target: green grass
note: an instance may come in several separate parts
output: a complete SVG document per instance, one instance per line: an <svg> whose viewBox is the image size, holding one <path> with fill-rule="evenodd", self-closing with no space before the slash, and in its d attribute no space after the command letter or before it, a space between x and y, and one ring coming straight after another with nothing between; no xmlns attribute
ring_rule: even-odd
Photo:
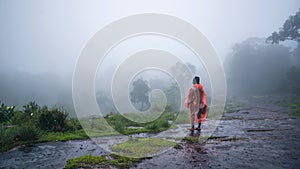
<svg viewBox="0 0 300 169"><path fill-rule="evenodd" d="M290 111L291 113L290 112L291 116L299 118L300 116L300 108L295 108L297 109L291 109Z"/></svg>
<svg viewBox="0 0 300 169"><path fill-rule="evenodd" d="M297 118L299 118L300 116L300 97L298 96L293 96L295 97L291 97L288 101L287 99L282 99L277 101L276 104L281 107L287 108L287 113L291 116Z"/></svg>
<svg viewBox="0 0 300 169"><path fill-rule="evenodd" d="M252 97L252 98L257 99L264 99L269 97L266 95L255 95L253 96Z"/></svg>
<svg viewBox="0 0 300 169"><path fill-rule="evenodd" d="M131 138L126 142L119 144L113 147L112 150L116 153L127 156L132 157L137 157L139 158L144 157L148 157L153 155L157 153L162 150L173 147L177 145L177 143L170 141L158 138Z"/></svg>
<svg viewBox="0 0 300 169"><path fill-rule="evenodd" d="M174 122L177 116L177 113L169 112L163 112L160 116L160 117L153 121L146 123L138 123L130 120L126 118L119 114L112 114L106 117L105 118L106 122L113 128L117 131L122 134L127 135L142 133L156 133L167 130L171 125L167 122L170 120ZM127 128L131 126L138 127L143 127L134 129L132 128ZM135 116L133 115L135 114L131 113L126 116Z"/></svg>
<svg viewBox="0 0 300 169"><path fill-rule="evenodd" d="M87 139L89 138L83 130L81 128L81 130L65 132L41 132L39 135L38 139L26 141L19 140L19 141L16 140L14 135L11 135L12 138L5 138L4 139L5 135L1 133L0 150L2 152L6 151L12 148L17 146L22 145L37 143L44 142L57 141L76 140ZM2 130L2 132L6 132L4 131ZM12 130L14 129L9 129Z"/></svg>
<svg viewBox="0 0 300 169"><path fill-rule="evenodd" d="M64 167L65 169L84 168L128 168L135 163L139 162L143 159L137 158L133 158L120 156L115 154L112 154L108 156L92 156L90 155L86 156L82 156L78 158L71 159L67 161L67 165Z"/></svg>
<svg viewBox="0 0 300 169"><path fill-rule="evenodd" d="M188 137L185 137L181 140L191 143L198 143L199 141L199 137L187 136Z"/></svg>
<svg viewBox="0 0 300 169"><path fill-rule="evenodd" d="M79 130L66 132L46 132L42 133L40 137L36 142L41 142L58 141L75 140L79 140L86 139L90 138L88 136L83 129Z"/></svg>

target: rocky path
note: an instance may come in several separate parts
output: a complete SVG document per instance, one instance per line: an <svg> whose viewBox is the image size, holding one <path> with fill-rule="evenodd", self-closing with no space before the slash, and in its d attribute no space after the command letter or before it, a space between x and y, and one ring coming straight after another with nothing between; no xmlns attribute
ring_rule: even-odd
<svg viewBox="0 0 300 169"><path fill-rule="evenodd" d="M177 149L173 148L168 151L149 159L144 160L140 163L136 164L131 168L156 168L173 169L177 168L181 169L190 168L252 168L273 168L271 169L282 168L297 169L300 165L300 118L293 118L282 112L283 111L274 107L251 106L252 108L241 109L232 113L225 113L217 128L210 139L203 142L194 143L185 141L180 142L181 148ZM63 168L68 159L90 154L95 155L99 155L110 154L105 150L105 146L101 148L91 140L81 140L79 141L53 142L35 144L31 146L22 146L0 154L0 168ZM94 140L99 144L105 144L110 143L109 140L116 140L121 143L127 140L123 137L115 138L108 137ZM179 128L170 135L181 137L189 132L184 133L178 132ZM206 129L206 125L210 123L214 123L214 121L208 119L203 126L202 136ZM195 133L194 137L198 138L200 136ZM115 144L113 142L112 145L108 144L108 148ZM184 124L182 127L187 128Z"/></svg>
<svg viewBox="0 0 300 169"><path fill-rule="evenodd" d="M131 168L162 168L166 169L183 168L273 168L271 169L280 168L299 168L300 164L300 119L292 118L287 115L277 110L273 110L269 108L256 108L258 107L246 110L239 110L238 112L230 113L225 113L224 116L212 137L205 142L201 143L195 143L181 142L182 149L173 149L161 155L146 160Z"/></svg>
<svg viewBox="0 0 300 169"><path fill-rule="evenodd" d="M90 140L79 140L77 141L55 142L40 143L31 145L21 146L4 153L0 153L0 169L25 168L31 168L29 169L38 168L63 168L67 164L67 160L72 158L79 157L85 155L91 154L96 155L102 155L107 154L106 152L92 141Z"/></svg>

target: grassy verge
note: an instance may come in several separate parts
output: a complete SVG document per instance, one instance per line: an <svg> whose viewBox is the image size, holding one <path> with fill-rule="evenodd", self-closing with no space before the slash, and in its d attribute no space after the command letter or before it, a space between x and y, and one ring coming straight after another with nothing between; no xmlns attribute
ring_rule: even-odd
<svg viewBox="0 0 300 169"><path fill-rule="evenodd" d="M133 164L141 161L143 159L137 158L133 158L120 156L115 154L112 154L108 156L82 156L78 158L71 159L67 161L67 165L64 167L65 169L84 168L128 168L133 165Z"/></svg>
<svg viewBox="0 0 300 169"><path fill-rule="evenodd" d="M1 142L0 151L3 152L4 152L14 147L22 145L37 143L54 141L58 141L75 140L87 139L89 138L83 130L84 129L79 130L66 132L43 132L39 133L38 139L34 139L26 141L19 140L15 139L18 137L18 134L14 135L9 133L13 132L11 131L1 131L7 133L4 133L0 136L8 136L5 138L1 137Z"/></svg>
<svg viewBox="0 0 300 169"><path fill-rule="evenodd" d="M118 135L122 134L125 135L129 135L143 133L156 133L169 129L172 125L168 122L170 121L174 121L176 117L176 113L164 112L159 118L151 122L145 123L138 123L130 120L117 113L111 114L105 117L101 117L90 119L88 118L80 119L82 125L85 130L90 137L98 137L105 136Z"/></svg>
<svg viewBox="0 0 300 169"><path fill-rule="evenodd" d="M58 141L75 140L79 140L86 139L90 138L88 136L83 129L79 130L66 132L46 132L42 134L38 140L35 141L37 142L41 142Z"/></svg>
<svg viewBox="0 0 300 169"><path fill-rule="evenodd" d="M132 138L128 140L129 141L117 145L112 148L113 151L121 155L129 156L132 157L136 157L138 158L151 156L155 154L164 149L170 148L175 146L178 144L177 143L170 141L162 139L156 138Z"/></svg>
<svg viewBox="0 0 300 169"><path fill-rule="evenodd" d="M117 113L110 114L104 117L94 116L81 118L80 120L68 117L68 113L61 109L56 107L50 108L46 106L40 106L33 102L29 102L28 104L24 105L22 110L15 110L15 106L10 106L0 103L0 151L5 151L16 146L40 142L86 139L90 137L97 137L118 135L122 134L125 135L129 135L141 133L157 133L168 129L173 126L171 124L177 119L178 113L172 112L167 108L163 113L159 114L156 113L140 114L129 113L125 116L135 119L135 115L139 118L144 118L155 119L154 121L143 123L139 123L132 121ZM186 116L180 116L180 122L189 118Z"/></svg>
<svg viewBox="0 0 300 169"><path fill-rule="evenodd" d="M295 96L291 96L287 98L278 99L275 103L276 104L279 106L287 109L287 112L290 116L298 118L300 117L300 96L294 95Z"/></svg>
<svg viewBox="0 0 300 169"><path fill-rule="evenodd" d="M127 135L142 133L157 133L169 129L171 126L168 121L174 121L176 117L177 113L164 112L159 118L152 122L146 123L137 123L129 120L119 114L112 114L104 118L102 117L90 119L89 118L81 119L81 125L84 127L85 131L82 129L75 129L68 131L60 132L48 131L44 131L40 129L34 124L25 124L21 126L16 125L9 128L0 127L0 151L6 151L12 148L20 145L36 143L40 142L59 141L87 139L91 137L113 136L122 134ZM130 128L133 126L138 128Z"/></svg>

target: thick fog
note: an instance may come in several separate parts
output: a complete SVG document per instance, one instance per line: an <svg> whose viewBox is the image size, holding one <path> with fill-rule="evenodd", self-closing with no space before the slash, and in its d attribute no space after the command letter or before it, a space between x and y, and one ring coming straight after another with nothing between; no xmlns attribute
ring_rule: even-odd
<svg viewBox="0 0 300 169"><path fill-rule="evenodd" d="M61 106L73 113L72 94L72 76L78 56L86 43L95 33L106 25L123 17L141 13L161 13L176 16L194 25L205 35L215 48L225 69L230 91L232 95L252 92L265 93L261 90L269 89L268 85L288 86L292 88L290 84L281 84L280 81L289 81L283 77L289 72L293 72L293 66L298 66L299 53L296 49L297 43L292 41L278 44L271 44L264 42L266 38L279 29L288 18L296 13L300 6L300 0L254 0L242 1L238 0L222 1L178 1L171 0L165 1L153 0L148 2L136 0L132 1L58 1L19 1L1 0L0 5L0 20L1 24L0 39L0 101L10 105L21 106L27 102L34 101L41 105L46 104L52 106ZM111 98L105 98L106 93L111 91L106 81L112 77L114 70L122 59L126 58L130 52L130 48L134 46L135 50L144 49L146 45L153 48L161 48L178 53L183 61L191 64L190 69L195 69L193 73L202 77L202 81L210 94L210 84L208 76L201 62L197 62L192 55L182 45L169 42L165 39L149 38L133 40L122 45L119 52L112 53L110 58L105 60L105 64L99 67L96 79L96 95L104 104L105 100L108 106ZM164 89L171 85L164 76L152 76L148 74L144 78L153 86ZM115 111L111 108L105 108L106 111ZM245 61L249 63L249 67L244 66ZM238 60L231 59L235 57L242 58ZM255 89L258 84L262 89ZM247 87L239 89L243 85Z"/></svg>

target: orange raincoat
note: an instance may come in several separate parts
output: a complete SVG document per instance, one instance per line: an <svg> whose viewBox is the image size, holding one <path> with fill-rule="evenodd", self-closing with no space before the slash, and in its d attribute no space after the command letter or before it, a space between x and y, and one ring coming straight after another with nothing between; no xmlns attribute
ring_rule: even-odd
<svg viewBox="0 0 300 169"><path fill-rule="evenodd" d="M204 122L208 114L207 108L205 113L201 115L202 116L198 119L196 114L199 110L200 104L200 94L201 96L202 103L208 107L206 96L206 94L203 88L203 85L201 84L194 84L188 91L188 93L184 103L184 106L189 109L190 115L190 123L192 124L196 123L200 123ZM201 94L199 93L201 92ZM200 92L199 91L200 89Z"/></svg>

